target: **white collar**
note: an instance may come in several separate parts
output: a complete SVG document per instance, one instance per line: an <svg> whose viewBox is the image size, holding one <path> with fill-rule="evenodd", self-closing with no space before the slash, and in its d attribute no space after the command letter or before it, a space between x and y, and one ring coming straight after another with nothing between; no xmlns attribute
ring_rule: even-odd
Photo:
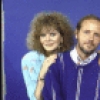
<svg viewBox="0 0 100 100"><path fill-rule="evenodd" d="M97 53L95 52L90 55L87 59L83 60L80 58L77 52L76 48L75 47L72 51L71 49L70 55L71 59L75 62L73 63L79 64L83 66L89 63L93 60L94 60L97 55Z"/></svg>

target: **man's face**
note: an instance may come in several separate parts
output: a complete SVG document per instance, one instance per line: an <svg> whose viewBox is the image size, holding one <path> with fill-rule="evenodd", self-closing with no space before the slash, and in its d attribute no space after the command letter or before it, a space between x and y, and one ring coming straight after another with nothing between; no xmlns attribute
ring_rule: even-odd
<svg viewBox="0 0 100 100"><path fill-rule="evenodd" d="M76 36L76 37L78 41L77 46L82 52L86 54L90 54L94 52L98 46L99 44L100 46L100 22L96 20L94 20L90 19L92 20L84 20L81 25L81 27L79 31L77 31Z"/></svg>

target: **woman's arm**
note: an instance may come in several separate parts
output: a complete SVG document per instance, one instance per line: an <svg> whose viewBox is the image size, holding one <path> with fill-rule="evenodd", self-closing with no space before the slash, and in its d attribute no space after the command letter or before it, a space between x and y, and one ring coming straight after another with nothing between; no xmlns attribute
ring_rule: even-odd
<svg viewBox="0 0 100 100"><path fill-rule="evenodd" d="M24 82L26 86L27 92L27 94L30 100L36 100L34 95L35 87L36 89L35 80L31 80L30 73L29 75L30 70L29 72L29 65L28 67L29 64L27 59L25 58L23 58L21 62L21 67L23 76Z"/></svg>
<svg viewBox="0 0 100 100"><path fill-rule="evenodd" d="M48 57L47 57L44 62L39 75L38 80L37 87L36 88L35 95L37 99L37 100L41 100L42 99L41 94L42 88L43 90L44 82L44 77L47 72L48 69L51 64L55 62L55 60L57 57L57 55L52 55Z"/></svg>

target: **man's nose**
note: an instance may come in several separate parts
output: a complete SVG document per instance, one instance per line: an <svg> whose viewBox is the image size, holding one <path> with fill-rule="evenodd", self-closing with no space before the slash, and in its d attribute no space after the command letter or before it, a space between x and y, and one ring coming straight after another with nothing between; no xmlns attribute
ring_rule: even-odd
<svg viewBox="0 0 100 100"><path fill-rule="evenodd" d="M89 39L90 40L94 40L94 34L90 34Z"/></svg>

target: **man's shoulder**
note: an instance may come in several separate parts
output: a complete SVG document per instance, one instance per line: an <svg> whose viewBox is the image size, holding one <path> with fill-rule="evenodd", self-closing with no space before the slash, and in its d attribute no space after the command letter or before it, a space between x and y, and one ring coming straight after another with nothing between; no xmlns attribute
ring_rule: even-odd
<svg viewBox="0 0 100 100"><path fill-rule="evenodd" d="M65 56L69 56L71 51L67 51L63 52L63 55Z"/></svg>
<svg viewBox="0 0 100 100"><path fill-rule="evenodd" d="M66 51L62 53L61 53L59 57L57 58L60 59L61 62L61 58L64 62L65 59L69 59L70 57L70 51Z"/></svg>
<svg viewBox="0 0 100 100"><path fill-rule="evenodd" d="M60 70L61 70L64 64L65 64L65 60L68 59L69 59L70 53L70 51L66 51L62 53L59 53L55 63L54 63L50 66L50 70L57 70L55 71Z"/></svg>

